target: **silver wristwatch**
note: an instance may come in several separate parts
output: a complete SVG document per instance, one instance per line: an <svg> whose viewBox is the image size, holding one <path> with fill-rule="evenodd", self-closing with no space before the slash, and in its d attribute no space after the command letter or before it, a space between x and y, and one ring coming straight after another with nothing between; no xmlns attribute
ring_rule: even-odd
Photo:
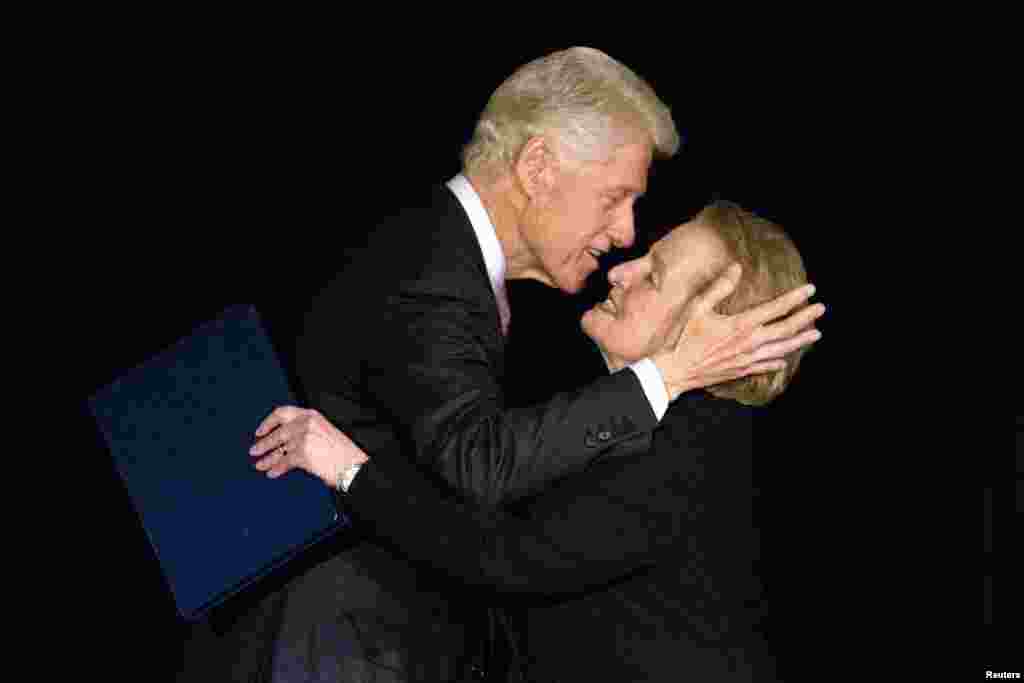
<svg viewBox="0 0 1024 683"><path fill-rule="evenodd" d="M357 472L358 472L362 464L354 464L346 468L339 470L335 482L335 489L341 493L347 493L348 490Z"/></svg>

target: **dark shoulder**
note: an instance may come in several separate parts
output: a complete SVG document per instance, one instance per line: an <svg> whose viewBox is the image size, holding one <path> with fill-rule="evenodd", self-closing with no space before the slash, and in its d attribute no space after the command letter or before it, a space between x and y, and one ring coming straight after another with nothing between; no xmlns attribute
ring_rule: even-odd
<svg viewBox="0 0 1024 683"><path fill-rule="evenodd" d="M337 271L325 289L358 285L362 297L373 297L405 287L425 289L452 286L456 289L489 284L479 245L467 216L455 197L446 187L439 185L427 191L404 197L401 206L357 228L364 234L343 254L339 254Z"/></svg>
<svg viewBox="0 0 1024 683"><path fill-rule="evenodd" d="M733 400L718 398L702 390L697 390L683 395L670 405L657 431L665 438L694 445L730 442L740 445L750 443L756 413L760 409L741 404Z"/></svg>
<svg viewBox="0 0 1024 683"><path fill-rule="evenodd" d="M753 479L755 466L754 435L755 416L760 409L740 404L732 400L718 398L700 391L682 397L672 404L653 436L653 454L658 461L664 461L666 484L700 501L705 511L703 519L710 524L723 523L720 518L740 515L740 510L746 510L753 494Z"/></svg>
<svg viewBox="0 0 1024 683"><path fill-rule="evenodd" d="M339 296L357 294L359 300L378 299L399 288L405 283L431 281L446 282L456 275L473 274L486 285L486 272L471 224L452 193L445 186L439 185L427 190L405 195L396 200L395 207L378 215L357 217L354 225L340 226L340 230L353 233L345 239L346 248L333 255L333 269L314 295L314 301L327 298L333 303Z"/></svg>
<svg viewBox="0 0 1024 683"><path fill-rule="evenodd" d="M322 284L313 288L301 316L302 337L313 337L315 345L335 345L332 334L346 335L350 346L353 328L369 336L384 310L391 310L395 297L410 296L429 297L472 312L484 310L494 301L480 249L467 217L454 195L442 184L432 188L396 199L394 209L374 217L356 217L357 224L338 228L359 233L346 241L346 247L332 255L333 268Z"/></svg>

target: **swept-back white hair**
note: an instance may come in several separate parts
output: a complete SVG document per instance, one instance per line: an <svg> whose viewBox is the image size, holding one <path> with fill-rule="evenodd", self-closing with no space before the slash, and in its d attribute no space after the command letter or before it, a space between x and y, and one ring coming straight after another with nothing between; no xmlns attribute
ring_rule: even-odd
<svg viewBox="0 0 1024 683"><path fill-rule="evenodd" d="M618 145L634 141L637 135L647 135L655 156L666 158L676 154L680 140L668 107L658 98L651 86L627 67L599 50L583 47L574 47L539 58L520 67L495 90L481 114L470 141L463 149L462 159L465 172L493 177L510 169L525 143L532 137L550 135L578 161L605 160Z"/></svg>

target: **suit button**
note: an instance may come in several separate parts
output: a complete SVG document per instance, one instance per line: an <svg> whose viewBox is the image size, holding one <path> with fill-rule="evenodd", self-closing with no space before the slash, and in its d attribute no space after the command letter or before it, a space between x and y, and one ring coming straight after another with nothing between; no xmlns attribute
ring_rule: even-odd
<svg viewBox="0 0 1024 683"><path fill-rule="evenodd" d="M610 432L606 431L601 431L598 435L599 440L603 441L607 441L609 440L611 436Z"/></svg>
<svg viewBox="0 0 1024 683"><path fill-rule="evenodd" d="M597 442L592 434L587 434L584 440L585 445L592 448L597 446Z"/></svg>

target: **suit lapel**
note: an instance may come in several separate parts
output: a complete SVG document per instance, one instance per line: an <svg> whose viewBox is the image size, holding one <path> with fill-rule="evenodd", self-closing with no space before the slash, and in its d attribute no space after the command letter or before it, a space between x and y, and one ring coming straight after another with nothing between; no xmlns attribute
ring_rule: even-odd
<svg viewBox="0 0 1024 683"><path fill-rule="evenodd" d="M454 194L446 186L438 186L437 191L437 199L442 215L442 229L449 233L452 248L458 252L458 263L463 264L468 271L461 273L450 274L461 284L465 284L467 275L471 276L474 287L480 291L479 301L482 310L488 319L487 324L494 334L484 334L488 352L492 357L496 369L503 372L504 362L505 336L502 332L500 315L497 303L480 244L468 215Z"/></svg>

